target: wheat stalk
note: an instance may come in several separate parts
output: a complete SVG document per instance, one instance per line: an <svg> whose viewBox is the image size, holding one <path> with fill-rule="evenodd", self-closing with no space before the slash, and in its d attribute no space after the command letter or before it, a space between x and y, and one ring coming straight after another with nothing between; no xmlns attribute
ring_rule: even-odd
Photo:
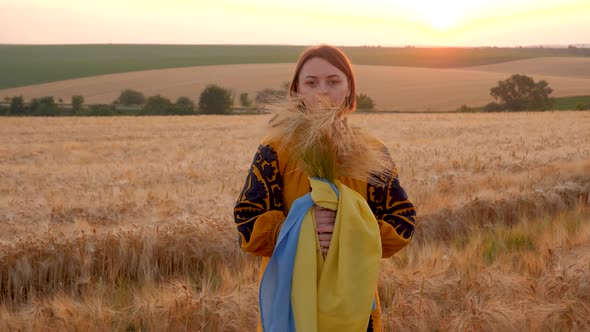
<svg viewBox="0 0 590 332"><path fill-rule="evenodd" d="M294 97L286 101L276 102L271 109L274 114L269 123L268 140L276 142L279 154L287 153L289 157L297 161L297 169L310 177L322 178L332 182L341 177L349 177L370 183L382 185L380 180L371 174L390 174L393 166L385 151L385 146L361 127L352 125L348 122L347 110L341 107L331 107L327 101L321 101L319 109L312 111L307 111L303 106L301 98Z"/></svg>

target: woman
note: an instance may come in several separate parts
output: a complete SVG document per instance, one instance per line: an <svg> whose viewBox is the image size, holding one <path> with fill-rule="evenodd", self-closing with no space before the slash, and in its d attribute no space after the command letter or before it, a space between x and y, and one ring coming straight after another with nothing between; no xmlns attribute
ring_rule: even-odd
<svg viewBox="0 0 590 332"><path fill-rule="evenodd" d="M297 162L286 152L279 148L275 140L261 143L256 153L245 184L234 209L235 220L240 236L240 247L245 251L262 257L261 277L273 253L282 227L295 201L310 192L310 180L297 166ZM302 98L302 111L307 112L317 112L322 110L321 103L327 99L333 106L341 106L348 113L354 112L356 105L355 80L349 60L339 49L331 46L321 45L305 51L298 61L290 87L290 96ZM414 229L416 210L400 185L395 166L383 144L382 148L389 161L390 171L372 175L380 181L363 181L348 177L337 179L343 184L362 196L374 216L377 232L380 237L380 253L383 258L390 257L408 244L412 237ZM330 251L337 213L334 209L314 205L315 227L319 248L325 257ZM375 290L373 305L366 320L367 331L381 331L381 310L377 291ZM260 320L258 330L262 330Z"/></svg>

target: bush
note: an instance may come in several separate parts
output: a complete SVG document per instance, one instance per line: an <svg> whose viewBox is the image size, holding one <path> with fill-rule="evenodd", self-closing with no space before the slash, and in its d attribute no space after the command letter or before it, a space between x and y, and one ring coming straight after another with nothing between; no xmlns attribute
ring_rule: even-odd
<svg viewBox="0 0 590 332"><path fill-rule="evenodd" d="M233 103L233 99L231 90L225 89L217 85L208 85L201 94L199 98L199 112L205 114L229 114Z"/></svg>
<svg viewBox="0 0 590 332"><path fill-rule="evenodd" d="M240 105L244 107L250 107L252 104L252 102L249 98L248 93L241 93L240 96Z"/></svg>
<svg viewBox="0 0 590 332"><path fill-rule="evenodd" d="M364 110L370 110L374 109L375 105L374 101L368 96L362 93L356 95L357 109Z"/></svg>
<svg viewBox="0 0 590 332"><path fill-rule="evenodd" d="M38 116L54 116L61 115L61 111L55 102L53 96L47 96L39 99L35 98L31 101L30 107L30 111L31 115Z"/></svg>
<svg viewBox="0 0 590 332"><path fill-rule="evenodd" d="M180 115L189 115L194 114L194 110L195 106L193 101L190 98L186 97L180 97L176 100L175 107L175 114Z"/></svg>
<svg viewBox="0 0 590 332"><path fill-rule="evenodd" d="M582 102L578 102L575 109L578 110L590 110L590 105L588 105Z"/></svg>
<svg viewBox="0 0 590 332"><path fill-rule="evenodd" d="M456 112L467 113L471 112L475 112L477 110L474 108L470 107L465 104L462 104L458 109L457 107Z"/></svg>
<svg viewBox="0 0 590 332"><path fill-rule="evenodd" d="M148 98L146 103L139 113L139 115L166 115L173 114L174 108L172 102L167 98L157 95L155 96L152 96Z"/></svg>
<svg viewBox="0 0 590 332"><path fill-rule="evenodd" d="M72 111L73 113L77 113L82 110L83 105L84 101L84 97L79 95L75 95L77 96L72 96L71 102L72 106Z"/></svg>
<svg viewBox="0 0 590 332"><path fill-rule="evenodd" d="M125 89L127 90L123 90L118 98L115 102L116 104L120 104L128 106L135 105L141 105L145 104L146 100L146 99L143 93L130 89Z"/></svg>
<svg viewBox="0 0 590 332"><path fill-rule="evenodd" d="M484 111L489 112L494 112L503 111L505 110L505 106L502 104L494 102L490 102L484 106Z"/></svg>
<svg viewBox="0 0 590 332"><path fill-rule="evenodd" d="M27 113L27 109L24 103L24 99L23 96L16 96L11 98L9 110L11 114L15 115L19 115Z"/></svg>
<svg viewBox="0 0 590 332"><path fill-rule="evenodd" d="M504 104L506 109L511 111L532 110L546 110L551 108L553 104L553 99L548 96L554 91L549 87L547 82L543 80L535 83L533 79L525 75L515 74L505 80L499 81L497 86L490 89L490 95Z"/></svg>
<svg viewBox="0 0 590 332"><path fill-rule="evenodd" d="M117 110L116 106L112 105L102 104L98 104L100 105L95 105L89 106L87 110L79 112L78 116L79 115L88 116L105 116L126 115L135 115L130 112L126 112Z"/></svg>
<svg viewBox="0 0 590 332"><path fill-rule="evenodd" d="M179 97L174 105L168 98L163 97L159 95L149 97L147 101L145 106L139 111L138 115L189 115L194 114L194 104L189 98L185 97Z"/></svg>

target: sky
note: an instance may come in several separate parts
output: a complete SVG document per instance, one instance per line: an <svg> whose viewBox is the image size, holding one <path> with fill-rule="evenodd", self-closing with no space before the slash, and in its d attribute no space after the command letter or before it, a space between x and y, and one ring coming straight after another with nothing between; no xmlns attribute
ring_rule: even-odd
<svg viewBox="0 0 590 332"><path fill-rule="evenodd" d="M247 1L227 0L0 0L0 44L263 44L311 45L325 43L341 46L379 45L384 46L510 46L590 44L590 0L413 0L403 1L389 0L253 0Z"/></svg>

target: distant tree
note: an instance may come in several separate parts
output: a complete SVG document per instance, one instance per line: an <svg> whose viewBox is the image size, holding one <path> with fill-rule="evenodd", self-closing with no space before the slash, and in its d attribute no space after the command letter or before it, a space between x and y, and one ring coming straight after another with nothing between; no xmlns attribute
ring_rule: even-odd
<svg viewBox="0 0 590 332"><path fill-rule="evenodd" d="M569 45L568 48L568 52L573 54L577 54L580 53L577 47L573 45Z"/></svg>
<svg viewBox="0 0 590 332"><path fill-rule="evenodd" d="M146 103L140 113L142 115L163 115L174 114L174 108L172 102L167 98L163 97L160 95L155 95L157 96L152 96L148 98Z"/></svg>
<svg viewBox="0 0 590 332"><path fill-rule="evenodd" d="M54 97L50 96L46 96L38 99L36 98L32 100L30 106L31 114L37 116L55 116L60 114L60 110L55 102Z"/></svg>
<svg viewBox="0 0 590 332"><path fill-rule="evenodd" d="M176 101L175 105L176 111L175 113L181 115L185 115L194 114L194 110L195 106L194 102L189 98L187 97L179 97Z"/></svg>
<svg viewBox="0 0 590 332"><path fill-rule="evenodd" d="M494 102L490 102L484 106L484 111L489 112L494 112L503 111L505 110L505 106L502 104Z"/></svg>
<svg viewBox="0 0 590 332"><path fill-rule="evenodd" d="M535 83L533 79L525 75L515 74L505 80L498 81L498 85L490 89L490 95L504 104L506 109L511 111L532 110L546 110L552 107L553 101L549 96L553 91L545 80L540 81Z"/></svg>
<svg viewBox="0 0 590 332"><path fill-rule="evenodd" d="M590 105L588 105L582 102L577 102L576 105L575 109L578 110L590 110Z"/></svg>
<svg viewBox="0 0 590 332"><path fill-rule="evenodd" d="M244 107L249 107L252 105L252 101L249 98L248 93L241 93L239 98L240 100L240 105Z"/></svg>
<svg viewBox="0 0 590 332"><path fill-rule="evenodd" d="M374 101L368 96L365 94L361 93L356 95L357 109L362 110L370 110L374 109L375 105Z"/></svg>
<svg viewBox="0 0 590 332"><path fill-rule="evenodd" d="M470 107L465 104L462 104L458 109L457 107L456 112L466 113L470 112L474 112L477 110L474 108Z"/></svg>
<svg viewBox="0 0 590 332"><path fill-rule="evenodd" d="M84 97L79 95L74 95L76 96L72 96L71 102L72 106L72 112L76 113L77 112L81 111L84 103Z"/></svg>
<svg viewBox="0 0 590 332"><path fill-rule="evenodd" d="M9 109L11 114L19 115L20 114L25 114L27 110L27 109L24 103L24 99L23 96L16 96L11 98L10 105Z"/></svg>
<svg viewBox="0 0 590 332"><path fill-rule="evenodd" d="M40 104L40 99L38 98L33 98L30 103L29 106L29 111L32 112L38 108L39 108Z"/></svg>
<svg viewBox="0 0 590 332"><path fill-rule="evenodd" d="M217 85L209 85L201 92L199 99L198 108L200 113L207 114L230 114L233 102L233 95L231 90L222 87Z"/></svg>
<svg viewBox="0 0 590 332"><path fill-rule="evenodd" d="M111 105L100 104L96 105L93 105L89 106L87 110L83 113L83 115L88 116L108 116L121 115L124 113L122 112L117 110L115 105Z"/></svg>
<svg viewBox="0 0 590 332"><path fill-rule="evenodd" d="M133 105L141 105L145 104L146 100L146 99L143 93L130 89L125 89L127 90L123 90L118 98L115 102L116 103L128 106Z"/></svg>

